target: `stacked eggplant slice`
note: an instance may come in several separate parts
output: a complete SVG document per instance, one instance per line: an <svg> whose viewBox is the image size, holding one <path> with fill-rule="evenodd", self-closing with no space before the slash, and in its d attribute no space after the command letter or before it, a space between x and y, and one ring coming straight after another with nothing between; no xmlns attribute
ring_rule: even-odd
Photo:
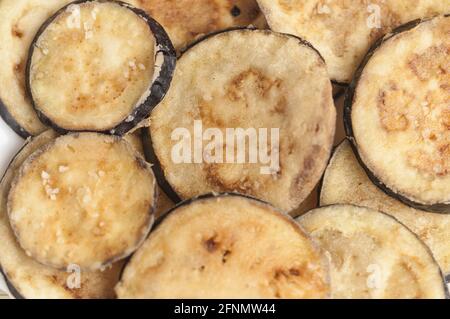
<svg viewBox="0 0 450 319"><path fill-rule="evenodd" d="M211 191L220 192L238 192L270 202L288 212L299 206L309 194L320 179L331 152L335 127L336 114L332 98L332 89L322 57L307 43L295 37L266 31L247 29L238 29L208 36L196 43L180 57L171 88L165 100L152 112L150 129L146 130L150 137L145 144L151 160L158 162L158 176L164 178L168 183L162 181L161 186L185 200ZM209 161L174 163L170 145L174 145L172 132L179 128L187 128L194 139L196 122L206 129L215 128L225 136L228 128L254 128L258 130L266 128L279 128L279 150L277 150L272 136L259 141L259 145L268 144L269 152L278 152L279 165L268 167L269 173L261 172L262 164L251 162L242 164L236 160L233 164L221 157L218 149L212 156L216 159ZM234 141L224 140L223 149L235 148ZM204 148L216 139L202 141ZM246 158L251 153L247 149Z"/></svg>
<svg viewBox="0 0 450 319"><path fill-rule="evenodd" d="M329 296L328 268L326 262L312 242L298 224L266 203L242 196L242 195L211 195L184 202L171 211L169 215L160 222L146 242L131 259L116 290L120 298L307 298L323 298Z"/></svg>
<svg viewBox="0 0 450 319"><path fill-rule="evenodd" d="M297 35L312 43L322 54L327 62L328 70L333 81L344 84L352 81L353 75L369 49L378 39L398 27L413 20L448 13L449 5L447 1L437 0L341 0L296 0L292 1L278 0L257 0L272 30Z"/></svg>
<svg viewBox="0 0 450 319"><path fill-rule="evenodd" d="M12 160L0 183L0 268L10 294L16 298L378 298L447 299L450 273L450 10L446 1L248 0L130 0L124 1L0 0L0 114L16 133L30 139ZM346 88L345 98L338 99Z"/></svg>

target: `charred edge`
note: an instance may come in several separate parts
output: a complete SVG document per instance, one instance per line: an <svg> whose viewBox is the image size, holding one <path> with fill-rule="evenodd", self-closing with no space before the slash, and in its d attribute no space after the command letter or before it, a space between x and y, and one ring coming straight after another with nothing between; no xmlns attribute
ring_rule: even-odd
<svg viewBox="0 0 450 319"><path fill-rule="evenodd" d="M176 54L175 49L168 35L164 29L157 21L152 18L143 10L136 8L125 2L113 0L79 0L70 3L60 9L43 24L39 29L30 46L26 68L26 94L30 99L33 107L42 123L52 128L60 134L66 134L72 131L83 132L92 132L92 130L68 130L59 126L55 123L39 109L33 98L31 88L31 63L35 48L35 44L42 34L52 22L70 6L80 4L91 2L97 2L101 3L110 2L115 3L132 11L147 23L155 39L158 50L155 54L155 58L159 54L163 54L164 58L159 75L153 82L151 88L151 92L148 98L129 115L133 117L133 121L129 122L124 121L115 127L99 132L104 134L122 136L124 135L148 117L152 109L159 104L166 94L170 86L175 68L176 62Z"/></svg>
<svg viewBox="0 0 450 319"><path fill-rule="evenodd" d="M429 18L425 19L417 19L409 22L395 29L390 33L378 39L375 43L369 50L367 54L356 71L353 79L345 93L344 108L344 126L347 138L359 163L364 170L371 181L376 186L389 196L395 198L404 204L410 207L432 213L446 214L450 214L450 205L446 204L438 204L428 205L419 203L411 200L387 187L366 165L359 154L358 147L354 133L351 113L356 91L363 72L365 67L372 57L383 44L387 41L401 33L409 31L416 27L422 23L432 20L434 18ZM450 17L449 13L443 17Z"/></svg>
<svg viewBox="0 0 450 319"><path fill-rule="evenodd" d="M165 177L161 164L154 150L150 131L148 128L142 130L142 137L145 159L154 166L152 168L158 184L159 186L169 198L175 203L180 203L182 200L180 196L174 190Z"/></svg>

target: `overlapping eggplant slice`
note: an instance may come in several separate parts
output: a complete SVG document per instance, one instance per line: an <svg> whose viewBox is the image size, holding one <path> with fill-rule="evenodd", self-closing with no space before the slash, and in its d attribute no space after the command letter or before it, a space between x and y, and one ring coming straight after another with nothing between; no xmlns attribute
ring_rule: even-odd
<svg viewBox="0 0 450 319"><path fill-rule="evenodd" d="M12 181L23 162L34 152L52 141L57 135L52 131L48 131L36 137L26 144L22 150L17 154L11 163L0 184L0 241L2 247L0 251L0 268L6 278L11 295L18 298L115 298L114 288L123 266L123 262L116 263L103 271L91 272L80 271L78 279L75 268L67 270L57 270L43 265L26 255L18 243L9 222L7 211L7 199Z"/></svg>
<svg viewBox="0 0 450 319"><path fill-rule="evenodd" d="M307 43L295 37L271 32L251 29L239 29L208 36L194 45L180 57L171 88L164 101L155 108L151 116L151 124L145 145L149 161L156 164L156 174L162 188L176 200L190 198L210 192L238 192L265 200L286 211L296 208L310 194L325 169L331 151L335 129L336 112L333 103L331 86L324 62L318 53ZM232 149L236 135L226 136L228 130L241 128L257 134L259 155L256 163L250 160L250 141L243 146L235 141L234 156L225 158L226 148ZM173 158L174 150L181 141L171 137L181 129L193 139L186 144L193 146L190 153L184 148L181 163ZM204 132L214 129L215 135L194 145L193 140L200 138L193 128L200 123ZM199 143L205 150L215 142L215 150L206 155L201 150L199 159ZM267 155L275 154L264 164L261 160L265 150ZM239 147L247 160L238 162ZM223 156L220 155L220 132L223 137ZM279 142L273 131L279 128ZM260 137L264 129L267 134L266 139ZM269 172L261 170L266 166L270 168ZM278 157L280 165L275 165Z"/></svg>
<svg viewBox="0 0 450 319"><path fill-rule="evenodd" d="M85 270L99 270L132 254L146 237L153 223L156 198L156 182L150 166L144 160L126 141L118 137L94 133L78 133L62 136L35 152L23 163L12 184L8 199L8 211L11 225L21 246L27 254L43 264L63 270L68 266L74 264Z"/></svg>
<svg viewBox="0 0 450 319"><path fill-rule="evenodd" d="M326 262L307 236L294 221L267 204L241 195L209 195L185 202L174 209L160 222L144 244L131 259L124 270L121 280L115 289L119 298L324 298L328 296L329 288Z"/></svg>
<svg viewBox="0 0 450 319"><path fill-rule="evenodd" d="M336 150L325 173L322 185L320 200L320 205L345 204L350 204L372 208L386 213L396 218L410 229L430 248L442 270L445 274L450 275L450 215L432 213L419 210L410 207L387 195L375 186L370 180L363 169L359 164L354 154L348 141L344 141Z"/></svg>
<svg viewBox="0 0 450 319"><path fill-rule="evenodd" d="M0 58L2 62L0 66L0 114L5 121L16 133L25 138L31 135L36 135L42 132L46 129L37 116L26 93L26 86L25 73L28 56L28 50L38 30L41 26L52 14L65 5L71 2L70 0L54 0L50 1L34 0L2 0L0 3L0 32L1 36L0 47Z"/></svg>
<svg viewBox="0 0 450 319"><path fill-rule="evenodd" d="M312 43L321 53L326 60L329 72L333 80L340 83L349 83L352 79L354 73L370 47L376 40L397 27L412 20L450 12L450 5L448 1L436 0L356 0L295 0L291 1L281 0L257 0L272 30L297 35Z"/></svg>
<svg viewBox="0 0 450 319"><path fill-rule="evenodd" d="M262 28L268 27L264 17L260 11L256 0L180 0L176 1L168 0L126 0L136 7L141 8L158 21L165 29L168 33L177 51L181 50L200 36L221 30L228 29L234 27L246 27L250 25Z"/></svg>
<svg viewBox="0 0 450 319"><path fill-rule="evenodd" d="M304 228L318 243L329 259L332 297L337 298L412 299L444 299L447 295L447 289L440 269L428 247L411 231L391 216L372 209L348 205L334 205L313 210L299 218L298 221Z"/></svg>
<svg viewBox="0 0 450 319"><path fill-rule="evenodd" d="M27 67L27 86L33 105L42 121L58 131L91 131L122 135L131 130L147 118L152 108L160 102L169 87L176 61L175 52L170 40L163 28L143 11L121 2L111 1L77 1L59 10L41 27L32 44Z"/></svg>
<svg viewBox="0 0 450 319"><path fill-rule="evenodd" d="M366 169L369 176L375 184L392 196L411 206L424 210L446 213L450 213L450 109L450 65L449 61L450 45L450 16L441 16L424 21L414 21L404 26L375 45L361 66L346 98L345 112L346 130L360 161Z"/></svg>

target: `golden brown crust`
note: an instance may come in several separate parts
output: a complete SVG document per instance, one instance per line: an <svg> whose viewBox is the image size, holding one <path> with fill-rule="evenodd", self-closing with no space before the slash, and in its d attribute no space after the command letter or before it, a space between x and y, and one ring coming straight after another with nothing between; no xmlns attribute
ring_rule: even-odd
<svg viewBox="0 0 450 319"><path fill-rule="evenodd" d="M305 234L292 220L265 204L239 196L222 196L197 200L176 209L159 225L139 251L134 255L124 271L121 281L116 288L119 298L307 298L325 298L328 294L327 271L322 259Z"/></svg>
<svg viewBox="0 0 450 319"><path fill-rule="evenodd" d="M155 57L155 40L147 21L128 8L114 3L93 1L84 3L70 5L55 18L39 36L34 44L30 68L30 85L35 107L59 127L69 130L84 131L82 130L105 131L110 130L126 120L145 100L148 96L154 73Z"/></svg>
<svg viewBox="0 0 450 319"><path fill-rule="evenodd" d="M19 153L9 167L0 184L0 240L2 244L2 248L0 251L0 264L3 271L6 275L9 282L22 297L29 298L114 298L115 294L113 288L119 279L119 277L123 264L120 262L107 269L103 272L80 272L80 287L72 286L69 288L68 282L76 284L77 282L73 272L59 271L49 267L44 266L33 259L27 256L17 242L14 234L10 226L6 205L7 201L7 197L14 175L28 156L41 147L52 141L57 136L53 131L48 131L38 136L29 142Z"/></svg>
<svg viewBox="0 0 450 319"><path fill-rule="evenodd" d="M130 3L139 8L143 9L151 16L161 23L169 35L176 49L179 50L186 46L199 36L213 32L233 27L253 25L265 27L265 22L263 17L255 0L180 0L176 1L166 0L126 0Z"/></svg>
<svg viewBox="0 0 450 319"><path fill-rule="evenodd" d="M2 0L0 3L0 34L3 36L0 44L0 55L2 62L0 65L0 99L17 123L29 133L33 135L37 135L45 130L45 126L40 122L32 107L31 102L27 96L25 88L25 70L29 47L39 27L55 12L60 8L72 1L70 0L54 0L50 1L32 0L23 0L19 1L11 0Z"/></svg>
<svg viewBox="0 0 450 319"><path fill-rule="evenodd" d="M153 222L156 196L155 192L156 186L152 171L142 158L123 139L92 133L83 133L60 137L35 153L24 162L12 185L9 196L8 207L11 224L21 245L28 254L44 264L63 269L72 264L76 264L83 269L98 270L130 255L146 237Z"/></svg>
<svg viewBox="0 0 450 319"><path fill-rule="evenodd" d="M450 43L448 35L450 31L450 17L438 17L422 23L408 31L397 34L382 44L375 52L364 68L355 91L351 114L353 131L361 158L373 173L389 188L412 201L424 204L450 203L450 130L448 124L450 120L448 107L450 100L450 64L447 59L450 52Z"/></svg>
<svg viewBox="0 0 450 319"><path fill-rule="evenodd" d="M414 298L425 299L445 298L445 285L439 268L428 248L408 229L390 216L371 209L347 205L334 205L313 210L298 219L299 223L305 228L320 245L327 255L330 261L330 271L332 291L332 298L364 298L387 299L401 298L406 299Z"/></svg>

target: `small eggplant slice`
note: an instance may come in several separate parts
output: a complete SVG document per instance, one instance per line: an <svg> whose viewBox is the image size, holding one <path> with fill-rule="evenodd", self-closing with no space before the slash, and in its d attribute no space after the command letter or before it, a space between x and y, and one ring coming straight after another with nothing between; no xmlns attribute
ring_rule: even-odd
<svg viewBox="0 0 450 319"><path fill-rule="evenodd" d="M450 49L450 16L440 16L426 21L414 21L402 27L376 44L364 61L351 87L345 103L345 117L347 134L352 142L359 159L374 183L390 195L413 207L424 210L445 213L450 213L450 67L449 59Z"/></svg>
<svg viewBox="0 0 450 319"><path fill-rule="evenodd" d="M1 36L0 55L0 84L0 114L5 121L16 133L25 138L31 135L36 135L46 130L45 126L41 122L36 114L30 101L26 93L26 86L25 73L28 56L28 50L38 30L47 19L59 9L70 2L72 0L54 0L50 1L34 0L0 0L0 32Z"/></svg>
<svg viewBox="0 0 450 319"><path fill-rule="evenodd" d="M312 43L321 53L325 58L331 78L338 83L350 83L354 73L366 53L374 42L397 27L412 20L450 12L450 2L440 0L363 0L293 0L289 1L283 0L257 0L272 30L297 35Z"/></svg>
<svg viewBox="0 0 450 319"><path fill-rule="evenodd" d="M12 184L8 200L8 209L11 225L22 248L31 256L43 264L62 270L73 263L84 270L99 270L132 254L146 237L153 223L155 202L157 197L155 179L150 167L128 142L120 138L96 133L78 133L60 137L34 153L24 162Z"/></svg>
<svg viewBox="0 0 450 319"><path fill-rule="evenodd" d="M169 38L161 26L143 11L124 3L112 1L79 1L70 4L60 10L47 21L38 32L31 47L27 68L27 86L35 108L42 121L59 131L91 131L122 135L131 130L148 116L152 108L161 101L169 87L176 59L174 50Z"/></svg>
<svg viewBox="0 0 450 319"><path fill-rule="evenodd" d="M26 255L18 243L9 222L7 211L7 197L13 179L23 162L35 151L53 141L56 136L54 131L46 131L28 142L11 163L0 184L0 240L2 247L0 251L0 268L6 279L11 295L17 298L41 299L56 298L81 299L102 298L114 298L115 294L113 288L118 281L123 266L123 262L116 263L103 271L91 272L81 271L78 276L76 267L60 271L43 265Z"/></svg>
<svg viewBox="0 0 450 319"><path fill-rule="evenodd" d="M307 43L293 36L252 29L239 29L208 36L196 43L180 57L171 88L165 100L153 110L146 144L148 160L161 169L156 174L163 189L168 193L186 199L210 192L236 192L252 196L271 203L286 211L297 208L311 192L319 180L327 164L331 152L335 130L336 111L332 100L332 88L324 62L316 51ZM195 146L190 151L185 148L178 152L180 142ZM180 159L175 159L173 154L181 154ZM182 129L182 140L177 138ZM222 143L224 152L220 152Z"/></svg>
<svg viewBox="0 0 450 319"><path fill-rule="evenodd" d="M411 231L391 216L372 209L348 205L334 205L313 210L299 218L298 222L318 243L330 260L330 275L333 298L384 299L442 299L446 298L447 289L440 269L428 247Z"/></svg>
<svg viewBox="0 0 450 319"><path fill-rule="evenodd" d="M324 259L299 226L289 217L265 203L244 196L232 195L209 195L185 202L177 207L165 217L126 266L116 291L119 298L323 298L328 296L329 289L327 269Z"/></svg>
<svg viewBox="0 0 450 319"><path fill-rule="evenodd" d="M256 27L265 28L267 27L264 17L260 11L256 0L179 0L175 1L169 0L126 0L136 7L141 8L158 21L165 29L169 35L177 51L179 51L192 42L199 36L234 27L245 27L252 25Z"/></svg>
<svg viewBox="0 0 450 319"><path fill-rule="evenodd" d="M335 204L350 204L372 208L386 213L396 218L414 232L430 248L442 270L445 274L450 275L450 215L433 213L428 212L415 209L407 206L395 199L387 195L374 185L367 176L364 170L359 164L354 154L348 141L344 141L336 150L325 173L320 196L320 205L324 206Z"/></svg>

